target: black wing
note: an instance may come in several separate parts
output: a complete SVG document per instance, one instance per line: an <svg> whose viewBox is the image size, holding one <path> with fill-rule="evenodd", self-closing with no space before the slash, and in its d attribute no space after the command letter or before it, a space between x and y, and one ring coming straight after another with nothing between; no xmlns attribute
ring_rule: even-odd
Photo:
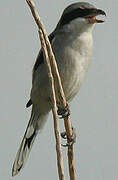
<svg viewBox="0 0 118 180"><path fill-rule="evenodd" d="M44 52L40 51L35 63L34 67L34 71L36 71L40 65L44 63L44 60L43 53ZM50 43L51 43L54 37L54 32L52 33L48 36Z"/></svg>
<svg viewBox="0 0 118 180"><path fill-rule="evenodd" d="M34 65L33 71L36 71L40 65L44 63L44 60L43 53L44 52L40 51L38 56ZM54 34L54 32L52 33L48 36L50 43L51 43L54 37L55 32ZM27 108L31 106L33 104L31 100L31 98L26 105Z"/></svg>

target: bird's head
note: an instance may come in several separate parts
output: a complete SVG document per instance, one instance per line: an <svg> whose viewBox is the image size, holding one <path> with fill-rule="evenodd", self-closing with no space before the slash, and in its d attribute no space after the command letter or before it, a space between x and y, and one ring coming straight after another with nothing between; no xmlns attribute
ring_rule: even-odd
<svg viewBox="0 0 118 180"><path fill-rule="evenodd" d="M106 17L106 13L103 10L99 9L98 9L94 6L86 2L79 2L70 5L65 9L57 26L57 28L69 27L71 29L76 30L78 29L83 31L85 28L85 30L89 29L92 30L95 24L98 23L103 23L104 21L100 19L97 19L97 16L100 15L105 15Z"/></svg>

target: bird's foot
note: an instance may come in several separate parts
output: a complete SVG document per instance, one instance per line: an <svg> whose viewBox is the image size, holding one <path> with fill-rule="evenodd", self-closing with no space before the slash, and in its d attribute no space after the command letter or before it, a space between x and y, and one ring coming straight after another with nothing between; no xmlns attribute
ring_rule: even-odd
<svg viewBox="0 0 118 180"><path fill-rule="evenodd" d="M66 132L62 132L61 135L61 136L63 139L67 139L68 141L68 143L64 144L61 145L64 147L72 146L76 141L76 135L75 128L72 127L72 136L68 137L67 138L67 133Z"/></svg>
<svg viewBox="0 0 118 180"><path fill-rule="evenodd" d="M60 117L61 115L60 119L67 117L70 115L70 112L68 104L67 104L65 108L64 109L60 107L59 106L57 112Z"/></svg>

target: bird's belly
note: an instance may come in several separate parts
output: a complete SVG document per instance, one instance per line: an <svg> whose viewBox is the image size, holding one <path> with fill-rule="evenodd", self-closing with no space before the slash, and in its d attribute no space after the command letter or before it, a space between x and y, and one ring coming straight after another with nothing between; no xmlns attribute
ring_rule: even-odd
<svg viewBox="0 0 118 180"><path fill-rule="evenodd" d="M59 60L61 61L57 61L58 66L62 82L62 84L66 98L67 101L71 101L78 92L85 77L86 73L87 73L90 62L90 58L86 57L87 56L82 56L77 52L71 52L71 54L66 53L66 56L60 59L59 57Z"/></svg>

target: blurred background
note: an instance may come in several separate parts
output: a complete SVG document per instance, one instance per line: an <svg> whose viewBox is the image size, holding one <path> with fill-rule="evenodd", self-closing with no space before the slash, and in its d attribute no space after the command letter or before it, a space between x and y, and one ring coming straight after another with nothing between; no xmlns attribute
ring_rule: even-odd
<svg viewBox="0 0 118 180"><path fill-rule="evenodd" d="M94 32L94 55L92 59L92 63L87 77L79 93L71 104L71 120L73 125L76 129L77 137L77 141L75 145L75 162L76 166L77 180L117 180L118 176L118 94L118 22L117 18L118 2L115 0L109 1L111 0L89 0L87 1L102 9L107 13L107 17L105 19L105 23L96 25ZM0 102L1 125L0 132L1 136L0 141L0 179L5 180L12 180L11 171L14 160L28 122L29 120L31 108L27 109L25 107L30 95L32 72L32 68L40 48L40 44L37 31L37 27L33 19L29 8L24 0L6 0L0 2L0 86ZM42 133L38 135L33 147L26 165L20 174L14 177L14 180L27 180L35 179L46 180L50 179L54 180L58 179L57 173L55 143L52 114L48 120ZM70 4L78 1L66 0L47 0L43 1L35 0L36 6L41 17L45 25L48 35L54 29L65 7ZM65 173L66 179L70 179L67 172L66 152L66 148L63 148L64 159L65 163ZM63 120L60 120L61 131L63 131Z"/></svg>

